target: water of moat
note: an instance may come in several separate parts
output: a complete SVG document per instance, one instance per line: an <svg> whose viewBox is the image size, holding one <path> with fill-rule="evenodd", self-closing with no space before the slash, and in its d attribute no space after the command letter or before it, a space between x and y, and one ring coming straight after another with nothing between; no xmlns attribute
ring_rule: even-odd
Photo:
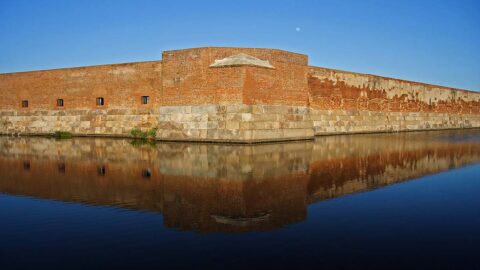
<svg viewBox="0 0 480 270"><path fill-rule="evenodd" d="M70 269L119 268L219 268L268 269L272 268L385 269L479 269L480 243L480 130L425 132L318 137L314 140L274 144L242 145L175 143L141 144L122 139L78 138L63 140L36 137L22 138L0 137L0 269L27 269L50 268Z"/></svg>

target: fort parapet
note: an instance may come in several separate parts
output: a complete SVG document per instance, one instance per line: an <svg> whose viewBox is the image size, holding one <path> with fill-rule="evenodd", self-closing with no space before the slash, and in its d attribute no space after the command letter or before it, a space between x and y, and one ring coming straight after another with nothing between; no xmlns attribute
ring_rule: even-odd
<svg viewBox="0 0 480 270"><path fill-rule="evenodd" d="M117 136L129 136L129 132L136 127L143 130L157 129L157 139L164 140L250 142L304 139L326 134L384 132L480 127L480 93L389 78L310 66L306 55L273 49L233 48L208 47L163 52L162 60L158 61L0 74L0 134L50 134L56 131L68 131L76 135Z"/></svg>

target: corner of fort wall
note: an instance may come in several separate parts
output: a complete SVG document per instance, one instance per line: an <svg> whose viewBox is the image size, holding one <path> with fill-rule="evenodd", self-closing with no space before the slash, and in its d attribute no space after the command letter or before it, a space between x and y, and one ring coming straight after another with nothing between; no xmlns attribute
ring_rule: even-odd
<svg viewBox="0 0 480 270"><path fill-rule="evenodd" d="M144 130L157 129L157 140L249 142L290 140L311 138L316 135L347 133L385 132L480 127L480 93L382 77L310 66L306 55L271 49L207 47L163 52L162 61L143 62L4 74L0 74L0 134L48 134L58 131L68 131L78 135L109 136L127 136L132 129L137 128ZM97 104L97 98L104 98L104 104ZM21 107L24 100L28 100L28 108ZM63 106L58 106L57 99L62 99ZM144 103L144 97L148 97L148 102Z"/></svg>

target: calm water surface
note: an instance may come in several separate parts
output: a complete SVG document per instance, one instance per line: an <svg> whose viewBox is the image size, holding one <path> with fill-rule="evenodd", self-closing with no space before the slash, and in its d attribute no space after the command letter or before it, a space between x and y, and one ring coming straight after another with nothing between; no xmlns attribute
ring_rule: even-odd
<svg viewBox="0 0 480 270"><path fill-rule="evenodd" d="M188 144L184 143L132 144L129 140L78 138L70 140L57 140L45 138L16 138L0 137L0 269L51 269L160 268L174 269L185 268L300 269L480 269L480 130L320 137L313 141L252 145Z"/></svg>

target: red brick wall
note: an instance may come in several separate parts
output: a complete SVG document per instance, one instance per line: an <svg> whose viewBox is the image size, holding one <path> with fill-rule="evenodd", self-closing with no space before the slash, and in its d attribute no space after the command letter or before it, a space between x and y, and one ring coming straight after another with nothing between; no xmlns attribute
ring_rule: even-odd
<svg viewBox="0 0 480 270"><path fill-rule="evenodd" d="M279 50L239 48L220 48L211 47L163 52L163 81L162 104L167 105L229 104L273 104L306 105L308 99L307 82L306 78L307 72L307 56ZM268 60L276 69L270 69L259 67L250 67L249 66L213 68L208 67L215 61L240 53L244 53L263 60Z"/></svg>
<svg viewBox="0 0 480 270"><path fill-rule="evenodd" d="M262 104L272 105L274 104L302 106L307 106L308 104L307 66L280 62L274 62L275 69L270 69L251 67L246 67L246 76L243 100L245 104L251 105Z"/></svg>
<svg viewBox="0 0 480 270"><path fill-rule="evenodd" d="M162 61L121 64L4 74L0 74L0 109L15 110L96 109L96 97L104 97L106 104L102 108L153 108L164 105L239 104L255 105L260 104L270 105L274 104L308 106L319 109L421 112L480 113L480 93L369 75L308 66L306 55L272 49L226 48L207 47L203 48L169 51L164 52ZM214 61L240 53L245 53L263 60L267 60L275 69L247 66L213 68L209 67ZM142 106L140 98L145 95L150 97L150 104ZM57 108L56 99L64 99L65 108ZM29 108L25 109L21 108L21 100L29 100Z"/></svg>
<svg viewBox="0 0 480 270"><path fill-rule="evenodd" d="M472 113L476 114L480 113L480 93L475 92L438 86L383 77L349 72L317 67L310 67L308 82L310 97L310 104L312 108L317 109L363 110L378 111L405 112L427 112L450 113Z"/></svg>
<svg viewBox="0 0 480 270"><path fill-rule="evenodd" d="M41 71L0 74L0 109L26 110L45 109L59 109L56 103L57 99L64 99L64 109L96 108L96 97L104 97L106 105L101 108L149 108L159 103L159 95L161 87L161 61L146 62L71 68ZM141 96L150 96L151 104L141 105ZM21 100L28 100L30 105L27 109L21 107Z"/></svg>
<svg viewBox="0 0 480 270"><path fill-rule="evenodd" d="M209 65L214 62L211 56L209 48L193 49L163 52L163 87L161 101L162 105L191 105L208 104L231 103L241 103L242 91L243 86L244 70L237 68L209 68Z"/></svg>

